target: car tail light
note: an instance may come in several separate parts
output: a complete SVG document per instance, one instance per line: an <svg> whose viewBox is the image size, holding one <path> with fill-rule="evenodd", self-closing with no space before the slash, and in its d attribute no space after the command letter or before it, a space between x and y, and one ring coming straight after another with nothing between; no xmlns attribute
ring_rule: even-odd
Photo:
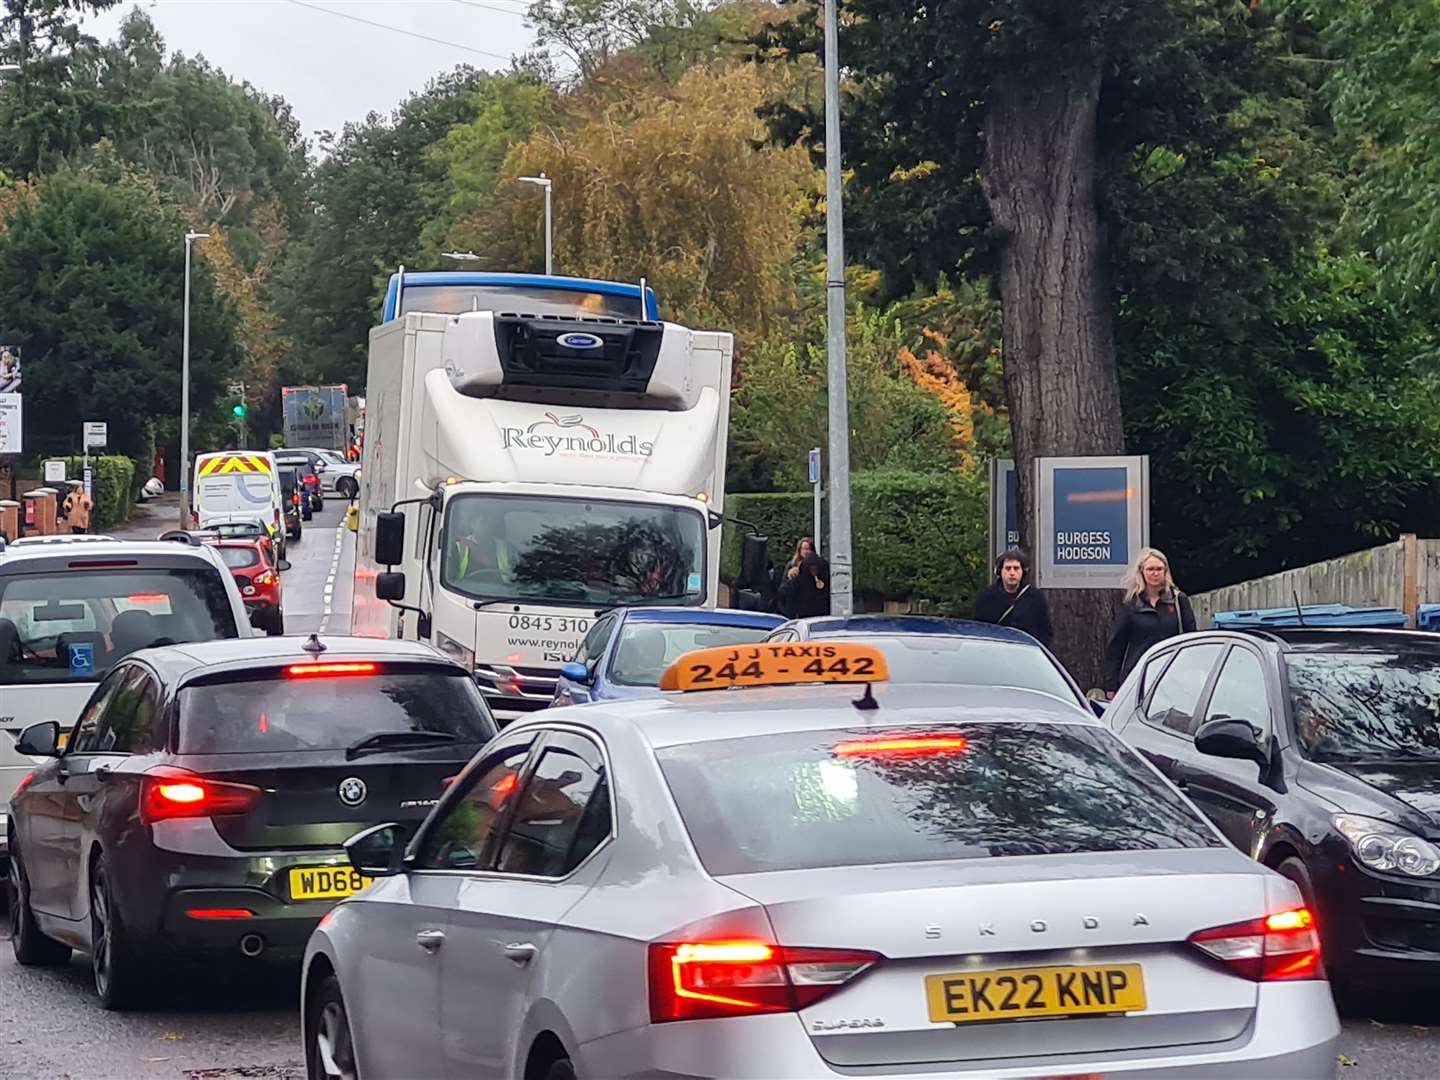
<svg viewBox="0 0 1440 1080"><path fill-rule="evenodd" d="M223 816L247 813L258 806L262 793L260 788L249 785L218 781L181 770L168 768L145 774L142 778L140 802L142 819L146 824L168 819Z"/></svg>
<svg viewBox="0 0 1440 1080"><path fill-rule="evenodd" d="M818 1002L884 959L879 953L860 950L786 947L757 941L739 940L702 942L656 943L649 945L649 987L652 1023L797 1011Z"/></svg>
<svg viewBox="0 0 1440 1080"><path fill-rule="evenodd" d="M333 662L329 663L310 663L294 664L285 668L286 676L296 678L330 676L357 676L374 675L378 669L377 664L370 662Z"/></svg>
<svg viewBox="0 0 1440 1080"><path fill-rule="evenodd" d="M187 909L186 914L188 918L203 920L229 920L253 918L255 913L247 909L229 908L205 908L201 909Z"/></svg>
<svg viewBox="0 0 1440 1080"><path fill-rule="evenodd" d="M1324 978L1319 941L1313 914L1308 908L1301 907L1271 914L1254 920L1226 925L1196 932L1187 941L1209 956L1223 963L1238 975L1256 982L1319 979Z"/></svg>
<svg viewBox="0 0 1440 1080"><path fill-rule="evenodd" d="M257 586L267 587L275 583L275 576L273 571L267 569L254 578L252 583Z"/></svg>
<svg viewBox="0 0 1440 1080"><path fill-rule="evenodd" d="M913 735L868 738L841 742L832 747L832 753L840 757L857 756L917 756L962 753L968 748L968 741L964 736L948 734L919 734Z"/></svg>
<svg viewBox="0 0 1440 1080"><path fill-rule="evenodd" d="M318 485L318 476L311 474L305 476L304 479L305 483L312 485Z"/></svg>

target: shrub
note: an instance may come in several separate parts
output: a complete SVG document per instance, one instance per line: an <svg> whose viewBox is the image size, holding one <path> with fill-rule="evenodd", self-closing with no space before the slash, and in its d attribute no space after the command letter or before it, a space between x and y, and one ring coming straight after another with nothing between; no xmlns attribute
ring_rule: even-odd
<svg viewBox="0 0 1440 1080"><path fill-rule="evenodd" d="M988 508L984 478L973 474L885 471L855 474L851 484L852 530L855 570L854 593L872 607L889 600L919 602L931 613L969 616L976 594L988 581ZM778 567L789 560L795 541L812 532L813 497L810 491L727 495L726 515L749 522L770 539L772 560ZM742 529L727 523L722 554L722 579L732 583L738 570ZM822 506L822 528L827 524L828 506Z"/></svg>
<svg viewBox="0 0 1440 1080"><path fill-rule="evenodd" d="M133 498L135 471L134 461L127 457L116 454L89 458L92 471L92 493L95 504L91 525L92 531L100 531L123 523L128 519ZM77 480L83 479L84 459L80 457L64 457L67 479Z"/></svg>

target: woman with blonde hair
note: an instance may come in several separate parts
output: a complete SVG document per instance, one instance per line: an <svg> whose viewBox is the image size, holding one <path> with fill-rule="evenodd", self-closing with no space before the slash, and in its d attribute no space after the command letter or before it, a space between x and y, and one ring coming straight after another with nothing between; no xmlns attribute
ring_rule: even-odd
<svg viewBox="0 0 1440 1080"><path fill-rule="evenodd" d="M1112 698L1139 659L1153 645L1168 638L1197 630L1190 599L1176 587L1167 557L1155 548L1144 548L1127 574L1122 603L1115 616L1104 661L1104 688L1108 698Z"/></svg>

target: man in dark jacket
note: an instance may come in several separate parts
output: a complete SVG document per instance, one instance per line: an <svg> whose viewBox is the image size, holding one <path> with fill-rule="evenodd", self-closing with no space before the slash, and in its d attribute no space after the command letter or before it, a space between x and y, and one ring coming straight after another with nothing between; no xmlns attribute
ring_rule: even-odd
<svg viewBox="0 0 1440 1080"><path fill-rule="evenodd" d="M1025 580L1027 564L1024 554L1016 548L1002 554L996 568L996 580L984 589L976 600L975 621L1011 627L1028 633L1048 647L1054 637L1047 603L1042 593Z"/></svg>

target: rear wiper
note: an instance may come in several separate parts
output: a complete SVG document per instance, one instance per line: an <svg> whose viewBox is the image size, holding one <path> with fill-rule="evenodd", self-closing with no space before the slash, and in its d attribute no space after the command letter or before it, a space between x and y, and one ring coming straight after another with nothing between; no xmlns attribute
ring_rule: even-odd
<svg viewBox="0 0 1440 1080"><path fill-rule="evenodd" d="M449 733L425 731L395 732L378 732L365 737L346 748L345 759L350 761L366 752L378 752L393 748L420 747L435 744L457 742L456 736Z"/></svg>

